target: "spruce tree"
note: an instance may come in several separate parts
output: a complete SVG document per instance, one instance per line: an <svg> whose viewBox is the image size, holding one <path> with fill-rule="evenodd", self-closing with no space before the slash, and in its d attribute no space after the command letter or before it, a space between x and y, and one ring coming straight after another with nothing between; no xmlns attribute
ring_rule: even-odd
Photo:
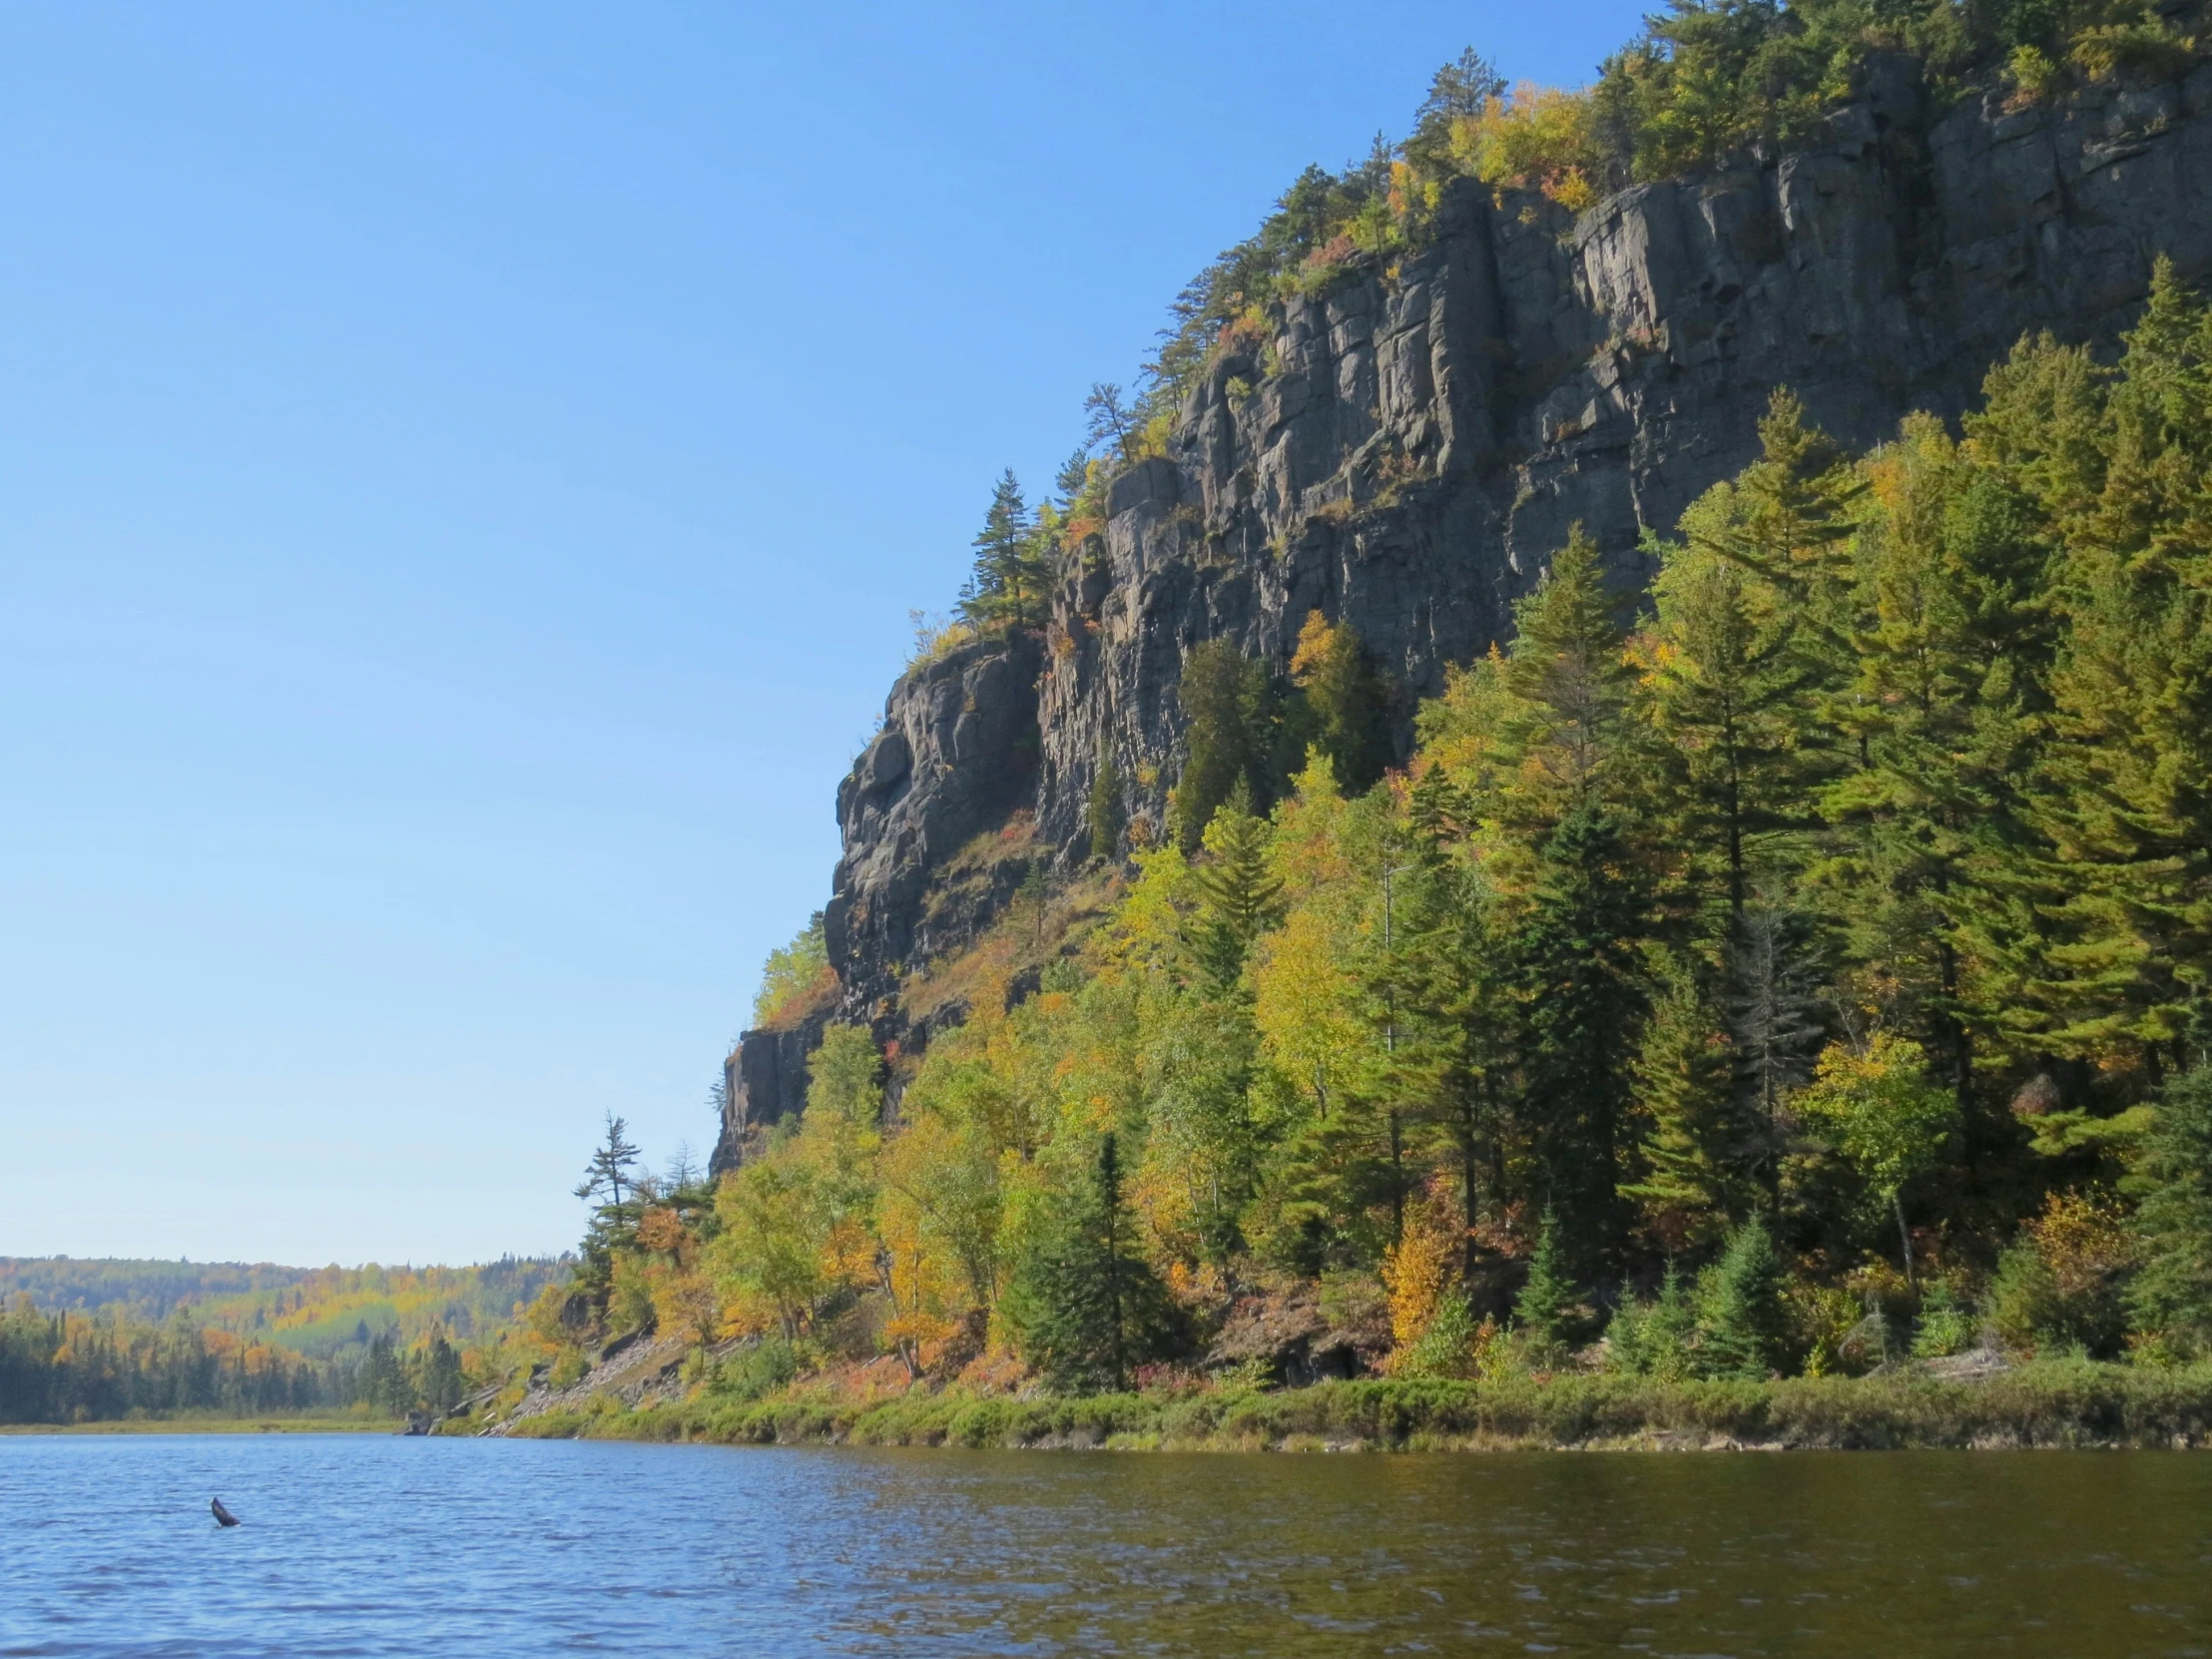
<svg viewBox="0 0 2212 1659"><path fill-rule="evenodd" d="M1172 1353L1179 1331L1178 1313L1159 1279L1137 1247L1137 1230L1123 1196L1117 1139L1109 1132L1102 1139L1087 1191L1080 1193L1023 1264L1016 1302L1027 1355L1052 1387L1075 1392L1125 1389L1135 1367Z"/></svg>
<svg viewBox="0 0 2212 1659"><path fill-rule="evenodd" d="M1638 1101L1650 1124L1640 1151L1645 1174L1620 1190L1640 1208L1648 1231L1669 1253L1696 1248L1717 1237L1744 1201L1743 1167L1750 1140L1736 1114L1728 1048L1717 1013L1691 970L1683 966L1655 1002L1640 1043L1635 1070Z"/></svg>
<svg viewBox="0 0 2212 1659"><path fill-rule="evenodd" d="M2135 1222L2142 1262L2126 1296L2133 1327L2176 1358L2212 1358L2212 1066L2200 1065L2166 1085L2136 1183L2144 1191Z"/></svg>
<svg viewBox="0 0 2212 1659"><path fill-rule="evenodd" d="M1614 818L1583 806L1570 814L1542 846L1527 920L1513 944L1524 986L1528 1125L1542 1177L1568 1235L1568 1257L1587 1271L1602 1266L1619 1248L1622 1214L1616 1190L1620 1178L1622 1129L1643 1001L1636 950L1648 927L1648 904Z"/></svg>
<svg viewBox="0 0 2212 1659"><path fill-rule="evenodd" d="M1817 677L1800 640L1801 611L1785 591L1704 547L1665 549L1665 563L1654 585L1655 616L1637 651L1649 671L1641 700L1650 728L1655 808L1667 836L1689 859L1698 897L1725 899L1728 925L1740 924L1750 899L1757 865L1799 863L1801 856L1776 856L1780 842L1813 827L1811 786L1836 768L1833 745L1824 729L1806 718L1806 703ZM1694 528L1717 511L1711 498L1692 507L1684 526Z"/></svg>
<svg viewBox="0 0 2212 1659"><path fill-rule="evenodd" d="M1268 870L1268 825L1250 811L1250 799L1241 782L1237 791L1208 825L1204 844L1212 859L1197 870L1194 883L1203 901L1193 932L1194 953L1209 986L1220 993L1236 985L1252 943L1275 921L1282 882Z"/></svg>
<svg viewBox="0 0 2212 1659"><path fill-rule="evenodd" d="M1788 1327L1782 1293L1787 1279L1765 1223L1755 1216L1734 1234L1722 1259L1701 1277L1697 1372L1708 1378L1763 1380L1785 1364Z"/></svg>
<svg viewBox="0 0 2212 1659"><path fill-rule="evenodd" d="M1625 752L1620 727L1635 678L1624 654L1625 635L1617 616L1619 601L1606 585L1599 547L1576 523L1537 589L1515 606L1516 636L1505 662L1504 683L1518 705L1499 736L1500 760L1523 779L1514 815L1524 829L1558 823L1568 812L1612 799L1619 793L1618 771Z"/></svg>
<svg viewBox="0 0 2212 1659"><path fill-rule="evenodd" d="M1044 552L1037 544L1037 533L1016 477L1009 467L996 484L983 526L974 539L975 554L972 573L959 602L962 616L978 627L1006 626L1025 627L1040 621L1046 575Z"/></svg>
<svg viewBox="0 0 2212 1659"><path fill-rule="evenodd" d="M1185 721L1186 764L1172 799L1178 843L1186 854L1195 853L1216 811L1243 786L1248 795L1248 811L1264 811L1271 805L1281 773L1276 753L1279 723L1269 675L1263 664L1247 662L1229 640L1212 640L1194 646L1186 657L1177 693Z"/></svg>
<svg viewBox="0 0 2212 1659"><path fill-rule="evenodd" d="M2064 1049L2106 1049L2119 1040L2141 1045L2154 1078L2188 1029L2192 1004L2212 982L2212 540L2202 506L2212 486L2212 311L2181 286L2169 262L2160 260L2145 314L2128 336L2104 431L2105 475L2096 502L2063 525L2067 551L2062 598L2070 628L2054 674L2056 733L2043 800L2043 821L2065 867L2062 954L2080 990L2074 1019L2054 1037Z"/></svg>
<svg viewBox="0 0 2212 1659"><path fill-rule="evenodd" d="M1546 1368L1564 1363L1572 1351L1577 1330L1578 1293L1566 1264L1557 1217L1547 1208L1542 1219L1536 1247L1531 1256L1526 1279L1514 1303L1513 1322L1531 1364Z"/></svg>

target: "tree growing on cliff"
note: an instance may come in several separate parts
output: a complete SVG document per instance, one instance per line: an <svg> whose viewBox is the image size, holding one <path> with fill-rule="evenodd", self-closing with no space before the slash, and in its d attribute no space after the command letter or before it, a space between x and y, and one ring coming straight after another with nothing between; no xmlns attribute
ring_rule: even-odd
<svg viewBox="0 0 2212 1659"><path fill-rule="evenodd" d="M1042 621L1044 592L1048 576L1045 551L1015 475L1009 467L995 486L984 524L972 542L975 552L972 572L958 602L962 617L977 627L1029 627Z"/></svg>
<svg viewBox="0 0 2212 1659"><path fill-rule="evenodd" d="M1093 781L1087 806L1086 819L1092 858L1109 862L1119 856L1126 817L1122 799L1122 783L1108 735L1101 731Z"/></svg>
<svg viewBox="0 0 2212 1659"><path fill-rule="evenodd" d="M1379 781L1391 759L1386 719L1387 691L1381 678L1372 670L1357 633L1349 622L1330 625L1318 609L1308 614L1290 664L1291 678L1302 694L1312 742L1330 761L1339 788L1348 795L1362 793Z"/></svg>
<svg viewBox="0 0 2212 1659"><path fill-rule="evenodd" d="M1212 817L1242 786L1253 811L1264 811L1272 802L1281 773L1277 752L1281 721L1271 678L1264 664L1246 661L1231 642L1218 638L1191 648L1177 692L1186 720L1186 766L1172 798L1177 839L1186 855L1197 851Z"/></svg>
<svg viewBox="0 0 2212 1659"><path fill-rule="evenodd" d="M626 1119L611 1112L606 1117L605 1141L591 1155L584 1180L575 1190L575 1196L588 1201L601 1198L606 1205L618 1208L624 1206L626 1189L632 1186L631 1172L640 1160L640 1148L627 1140Z"/></svg>

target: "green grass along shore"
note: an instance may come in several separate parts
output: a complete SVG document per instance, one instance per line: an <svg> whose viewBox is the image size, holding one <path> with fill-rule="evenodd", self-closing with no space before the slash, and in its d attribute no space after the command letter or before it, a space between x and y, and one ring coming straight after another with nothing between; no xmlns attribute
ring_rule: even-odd
<svg viewBox="0 0 2212 1659"><path fill-rule="evenodd" d="M77 1423L0 1424L0 1435L74 1435L314 1433L396 1434L404 1428L404 1419L345 1414L301 1415L276 1414L241 1415L213 1412L189 1412L173 1414L152 1414Z"/></svg>
<svg viewBox="0 0 2212 1659"><path fill-rule="evenodd" d="M800 1393L745 1403L704 1397L674 1405L547 1414L515 1425L511 1432L538 1437L604 1437L747 1444L820 1443L990 1448L1494 1450L1546 1448L1629 1449L1766 1448L2212 1447L2212 1364L2161 1371L2083 1361L2034 1363L1981 1381L1949 1381L1912 1373L1883 1377L1663 1382L1628 1377L1513 1378L1492 1382L1360 1381L1268 1391L1231 1388L1032 1399L980 1396L955 1388L871 1404L843 1403Z"/></svg>

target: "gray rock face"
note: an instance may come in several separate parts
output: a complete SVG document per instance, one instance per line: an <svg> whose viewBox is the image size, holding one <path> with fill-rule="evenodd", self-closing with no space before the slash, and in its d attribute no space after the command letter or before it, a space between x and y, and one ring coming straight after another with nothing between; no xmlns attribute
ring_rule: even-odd
<svg viewBox="0 0 2212 1659"><path fill-rule="evenodd" d="M1166 455L1130 465L1111 484L1107 522L1060 571L1045 636L970 647L902 678L887 702L883 730L838 792L843 848L828 917L845 1016L896 1029L895 971L963 941L989 922L988 904L932 917L933 875L965 839L1023 810L1064 869L1087 851L1085 810L1102 739L1114 754L1130 818L1160 826L1181 759L1176 685L1188 650L1213 637L1283 665L1309 612L1348 621L1401 691L1397 743L1408 748L1412 707L1441 689L1444 671L1508 636L1511 609L1578 521L1600 542L1623 588L1644 583L1643 531L1669 532L1691 499L1756 456L1756 423L1776 385L1796 390L1816 422L1855 448L1884 441L1915 408L1953 417L1971 403L1989 366L2032 330L2109 344L2141 303L2158 254L2201 280L2212 260L2212 69L2180 82L2097 90L2056 107L2009 111L1994 92L1930 117L1910 63L1877 63L1865 97L1835 113L1820 146L1616 195L1577 220L1550 202L1461 183L1446 195L1431 244L1393 269L1355 265L1323 295L1291 302L1272 341L1222 352L1186 404Z"/></svg>
<svg viewBox="0 0 2212 1659"><path fill-rule="evenodd" d="M816 1019L782 1030L747 1031L725 1060L722 1119L709 1165L710 1174L718 1176L739 1163L750 1133L803 1111L808 1083L807 1057L821 1040L823 1021Z"/></svg>

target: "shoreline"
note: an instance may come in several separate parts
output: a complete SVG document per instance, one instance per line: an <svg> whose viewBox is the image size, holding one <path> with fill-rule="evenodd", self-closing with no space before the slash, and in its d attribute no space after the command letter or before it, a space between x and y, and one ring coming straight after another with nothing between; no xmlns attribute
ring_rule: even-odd
<svg viewBox="0 0 2212 1659"><path fill-rule="evenodd" d="M238 1417L188 1416L173 1418L133 1418L67 1423L0 1424L0 1436L71 1435L327 1433L399 1434L405 1426L403 1419L363 1419L348 1417Z"/></svg>
<svg viewBox="0 0 2212 1659"><path fill-rule="evenodd" d="M1358 1381L1266 1391L1230 1388L1021 1399L949 1389L871 1400L839 1400L800 1389L752 1403L701 1397L675 1404L553 1412L500 1425L503 1435L538 1438L606 1438L734 1444L916 1446L1015 1449L1326 1451L2025 1449L2038 1447L2212 1449L2212 1364L2165 1372L2069 1360L2031 1364L1981 1380L1957 1381L1911 1373L1863 1379L1793 1379L1759 1382L1682 1382L1610 1377L1518 1378L1492 1382Z"/></svg>

